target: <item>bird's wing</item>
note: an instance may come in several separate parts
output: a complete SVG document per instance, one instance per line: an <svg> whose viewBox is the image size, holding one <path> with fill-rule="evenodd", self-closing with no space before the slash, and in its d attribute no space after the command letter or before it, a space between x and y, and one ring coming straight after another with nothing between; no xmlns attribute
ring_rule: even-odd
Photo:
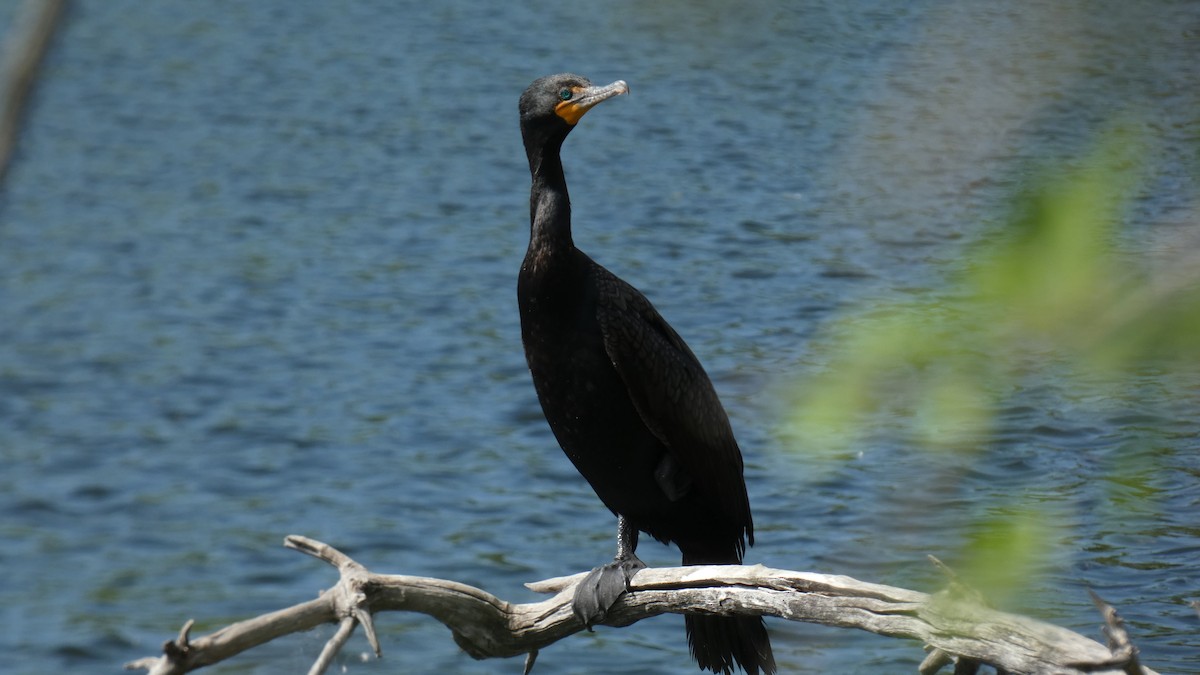
<svg viewBox="0 0 1200 675"><path fill-rule="evenodd" d="M597 314L607 354L625 384L631 399L645 424L666 446L673 459L707 497L717 499L723 512L745 524L751 533L749 506L742 474L742 459L727 416L705 371L688 346L641 293L618 277L597 266Z"/></svg>

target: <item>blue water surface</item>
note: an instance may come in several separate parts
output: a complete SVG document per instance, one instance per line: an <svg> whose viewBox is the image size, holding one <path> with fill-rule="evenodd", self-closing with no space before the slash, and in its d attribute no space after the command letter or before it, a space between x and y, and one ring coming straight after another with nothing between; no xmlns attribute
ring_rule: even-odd
<svg viewBox="0 0 1200 675"><path fill-rule="evenodd" d="M703 360L730 413L744 451L759 540L747 561L936 591L944 582L925 554L954 559L980 518L1025 503L1057 515L1038 575L1021 596L995 601L1101 639L1087 587L1121 608L1147 663L1162 672L1200 672L1200 620L1186 602L1200 596L1198 383L1147 371L1116 399L1082 394L1050 378L1022 383L987 449L969 455L926 453L894 438L833 458L796 451L777 435L780 390L823 363L822 330L850 307L934 290L962 267L964 250L1002 222L1006 203L1036 167L1077 159L1114 120L1132 121L1152 140L1153 160L1124 226L1123 253L1150 261L1197 244L1198 6L1193 2L715 2L365 2L75 0L44 64L0 203L0 637L6 673L119 673L124 662L153 654L191 617L197 633L306 600L336 580L332 568L281 547L285 534L305 534L339 547L375 571L454 578L517 602L536 599L522 583L584 570L612 556L614 521L556 447L535 399L520 345L514 282L528 237L528 174L515 116L517 96L537 76L570 69L600 82L627 79L633 92L589 114L563 150L581 248L647 293ZM694 673L678 616L568 638L540 654L538 673ZM777 658L784 672L916 672L921 646L865 633L770 621ZM337 663L342 672L520 673L521 660L476 662L459 650L444 627L423 615L379 615L385 659L375 662L357 636ZM216 673L304 672L334 630L328 627L271 643L210 669ZM647 541L639 551L650 565L677 565L676 551Z"/></svg>

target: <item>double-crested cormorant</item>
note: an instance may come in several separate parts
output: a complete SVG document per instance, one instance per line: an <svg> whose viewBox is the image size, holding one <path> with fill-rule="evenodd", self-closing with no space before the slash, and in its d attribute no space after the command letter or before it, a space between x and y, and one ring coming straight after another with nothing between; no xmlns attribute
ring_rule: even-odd
<svg viewBox="0 0 1200 675"><path fill-rule="evenodd" d="M634 554L639 530L681 549L683 565L741 563L747 539L753 546L753 525L743 474L742 458L726 414L707 375L690 349L641 293L578 250L572 240L570 202L560 157L561 144L585 112L604 100L629 91L624 80L600 87L577 75L561 74L535 80L519 98L520 125L532 176L530 242L517 282L524 350L542 409L561 447L607 507L618 517L618 554L612 563L596 568L575 592L574 611L588 626L601 619L643 564ZM765 626L760 617L685 616L689 644L700 668L730 674L736 663L749 673L774 673L775 666Z"/></svg>

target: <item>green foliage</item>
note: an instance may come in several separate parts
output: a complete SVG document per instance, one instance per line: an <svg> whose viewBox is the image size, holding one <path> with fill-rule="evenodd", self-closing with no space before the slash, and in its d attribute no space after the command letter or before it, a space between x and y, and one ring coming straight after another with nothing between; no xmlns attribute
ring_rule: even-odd
<svg viewBox="0 0 1200 675"><path fill-rule="evenodd" d="M1032 373L1067 377L1073 392L1092 388L1095 401L1121 397L1136 370L1150 364L1169 370L1194 369L1200 358L1200 266L1184 266L1152 277L1116 245L1131 200L1138 191L1148 151L1141 139L1117 128L1105 135L1090 153L1071 167L1046 168L1012 201L1004 228L970 251L967 264L943 293L919 300L903 302L839 320L819 344L832 349L826 370L799 381L784 431L792 447L829 458L854 455L875 416L892 416L906 436L897 442L933 451L980 452L1002 406ZM963 556L965 580L997 593L1021 582L1052 527L1045 524L1053 515L1015 500L968 526Z"/></svg>
<svg viewBox="0 0 1200 675"><path fill-rule="evenodd" d="M1044 513L1036 509L1017 509L1012 511L1005 511L980 518L971 526L958 571L962 578L988 598L1003 598L1022 586L1035 574L1044 555L1046 539L1052 535Z"/></svg>

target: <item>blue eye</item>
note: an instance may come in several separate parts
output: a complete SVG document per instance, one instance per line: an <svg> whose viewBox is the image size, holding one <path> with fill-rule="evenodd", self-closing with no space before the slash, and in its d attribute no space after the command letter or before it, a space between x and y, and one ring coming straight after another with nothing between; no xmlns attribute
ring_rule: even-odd
<svg viewBox="0 0 1200 675"><path fill-rule="evenodd" d="M564 88L560 90L559 95L560 99L564 101L572 99L573 93L569 88Z"/></svg>

